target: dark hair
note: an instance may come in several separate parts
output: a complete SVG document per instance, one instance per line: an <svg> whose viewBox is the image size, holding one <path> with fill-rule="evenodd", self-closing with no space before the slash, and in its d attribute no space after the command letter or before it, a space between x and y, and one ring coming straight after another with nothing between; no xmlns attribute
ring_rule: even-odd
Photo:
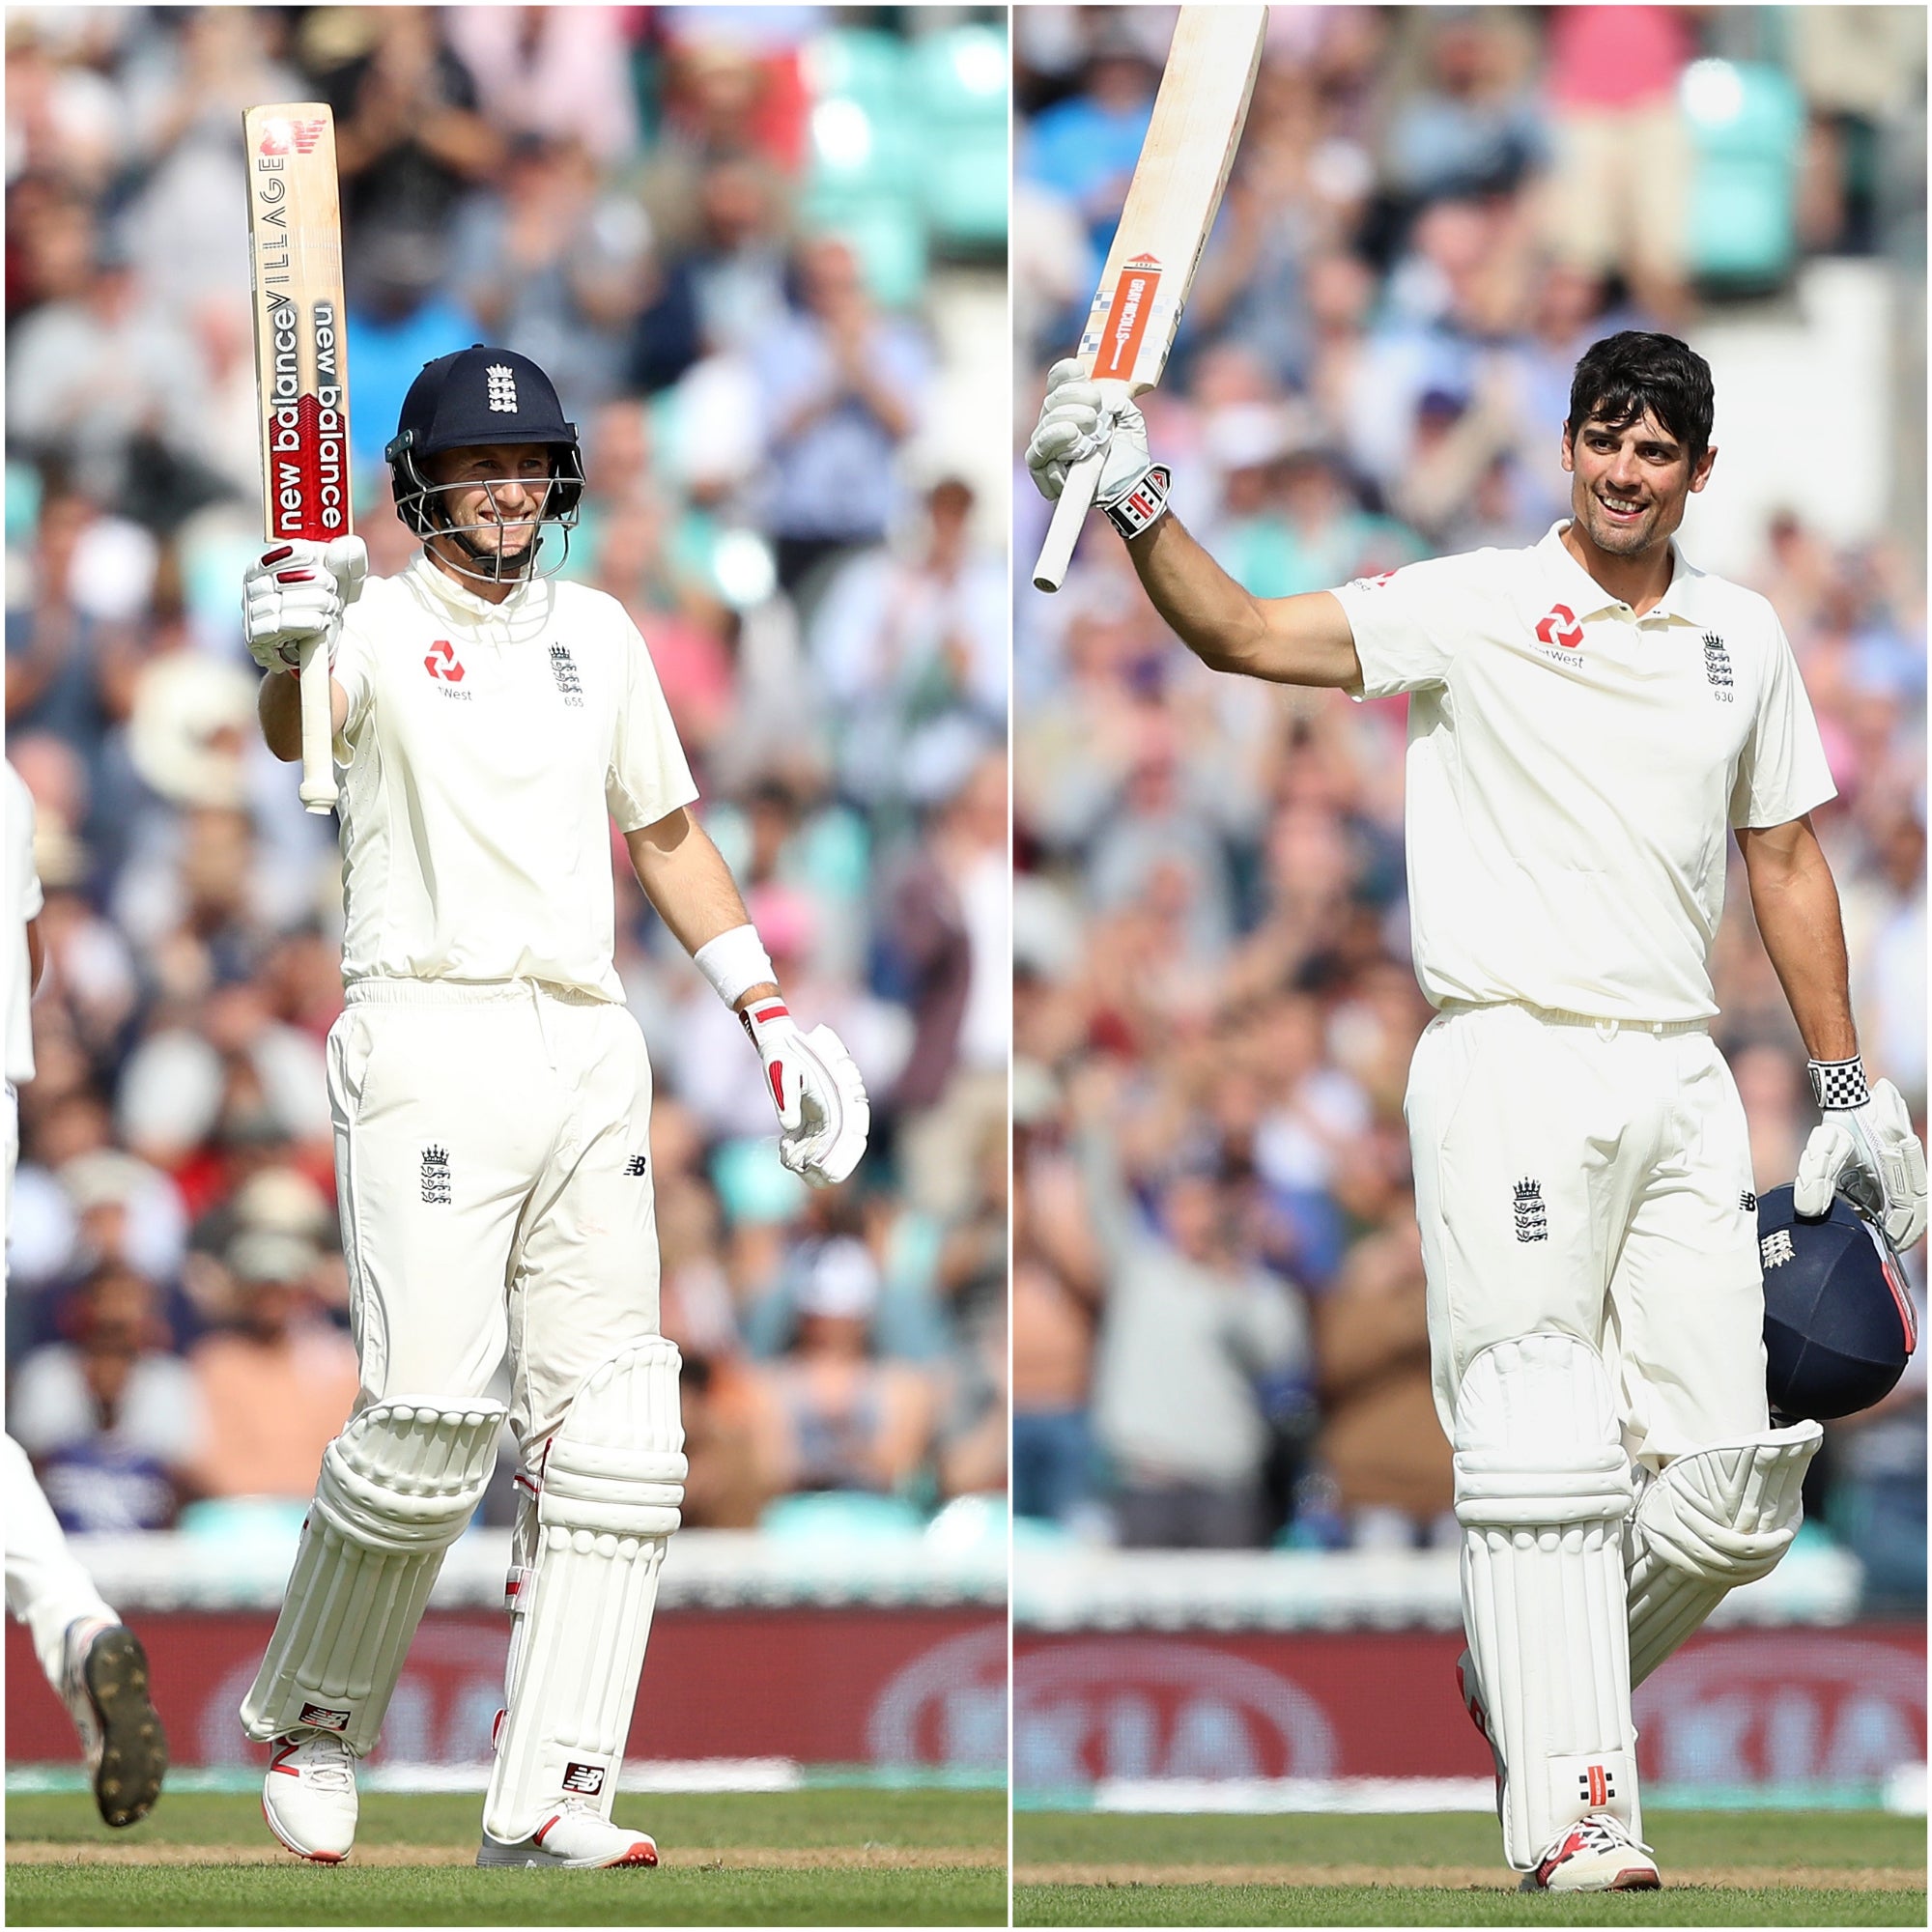
<svg viewBox="0 0 1932 1932"><path fill-rule="evenodd" d="M1625 331L1592 343L1575 368L1565 429L1572 440L1592 417L1620 431L1649 413L1671 435L1685 445L1694 466L1709 446L1714 413L1714 389L1709 364L1684 342L1666 334Z"/></svg>

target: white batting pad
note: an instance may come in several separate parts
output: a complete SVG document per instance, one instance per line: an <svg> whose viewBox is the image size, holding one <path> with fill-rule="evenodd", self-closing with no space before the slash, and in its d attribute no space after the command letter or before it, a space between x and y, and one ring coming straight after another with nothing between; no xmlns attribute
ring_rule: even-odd
<svg viewBox="0 0 1932 1932"><path fill-rule="evenodd" d="M638 1688L667 1538L677 1529L686 1470L678 1399L679 1353L672 1342L652 1337L597 1369L575 1397L548 1449L538 1508L538 1545L531 1578L520 1592L514 1673L484 1812L485 1831L503 1843L527 1837L560 1797L591 1799L609 1816Z"/></svg>
<svg viewBox="0 0 1932 1932"><path fill-rule="evenodd" d="M455 1409L428 1397L376 1404L355 1416L327 1447L277 1625L260 1670L241 1709L246 1735L261 1742L302 1727L337 1732L358 1757L373 1747L408 1650L447 1548L465 1530L489 1482L506 1411L499 1403L480 1400Z"/></svg>
<svg viewBox="0 0 1932 1932"><path fill-rule="evenodd" d="M1822 1443L1822 1427L1813 1420L1790 1428L1770 1430L1731 1444L1709 1447L1675 1459L1643 1490L1632 1520L1629 1555L1629 1640L1632 1688L1642 1682L1704 1623L1725 1593L1770 1574L1794 1539L1803 1518L1802 1488L1808 1464Z"/></svg>
<svg viewBox="0 0 1932 1932"><path fill-rule="evenodd" d="M1456 1513L1464 1529L1462 1572L1465 1627L1492 1733L1504 1763L1503 1849L1512 1867L1527 1871L1557 1834L1590 1812L1608 1812L1640 1836L1630 1695L1621 1523L1632 1503L1632 1480L1609 1379L1598 1352L1571 1335L1538 1333L1486 1350L1470 1364L1458 1393L1455 1439Z"/></svg>

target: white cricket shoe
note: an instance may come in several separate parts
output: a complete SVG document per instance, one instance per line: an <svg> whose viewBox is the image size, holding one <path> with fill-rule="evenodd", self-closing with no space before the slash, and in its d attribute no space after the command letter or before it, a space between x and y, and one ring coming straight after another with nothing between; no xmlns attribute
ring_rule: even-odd
<svg viewBox="0 0 1932 1932"><path fill-rule="evenodd" d="M289 1851L313 1862L333 1863L346 1860L354 1843L358 1808L353 1755L340 1735L311 1729L289 1732L271 1741L269 1769L264 1781L262 1807L270 1830Z"/></svg>
<svg viewBox="0 0 1932 1932"><path fill-rule="evenodd" d="M76 1620L65 1631L61 1691L78 1731L92 1777L95 1800L103 1822L114 1828L129 1826L147 1815L157 1800L168 1762L165 1735L151 1697L148 1660L138 1638L123 1624L93 1618Z"/></svg>
<svg viewBox="0 0 1932 1932"><path fill-rule="evenodd" d="M1566 1831L1547 1850L1535 1868L1521 1879L1520 1891L1595 1891L1654 1889L1661 1888L1659 1869L1648 1848L1636 1842L1620 1821L1607 1813L1592 1813Z"/></svg>
<svg viewBox="0 0 1932 1932"><path fill-rule="evenodd" d="M655 1866L658 1862L657 1846L648 1834L617 1827L605 1819L593 1803L578 1796L561 1800L555 1809L528 1838L506 1844L485 1833L476 1862L480 1866L599 1868L621 1866Z"/></svg>

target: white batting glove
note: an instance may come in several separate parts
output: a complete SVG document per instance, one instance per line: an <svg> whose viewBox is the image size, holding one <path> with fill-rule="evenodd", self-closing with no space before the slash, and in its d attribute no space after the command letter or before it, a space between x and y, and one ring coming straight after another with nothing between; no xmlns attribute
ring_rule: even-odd
<svg viewBox="0 0 1932 1932"><path fill-rule="evenodd" d="M1104 509L1138 489L1152 469L1145 419L1131 400L1113 405L1103 400L1100 386L1084 373L1077 358L1065 358L1052 366L1039 418L1024 458L1036 486L1047 500L1059 499L1069 469L1099 447L1106 451L1094 500Z"/></svg>
<svg viewBox="0 0 1932 1932"><path fill-rule="evenodd" d="M325 544L296 539L270 546L243 574L243 633L251 655L266 671L296 670L303 647L312 638L325 638L331 662L343 611L359 596L367 572L367 551L362 539L350 534Z"/></svg>
<svg viewBox="0 0 1932 1932"><path fill-rule="evenodd" d="M846 1180L865 1151L869 1130L869 1104L858 1067L832 1029L822 1024L802 1034L780 997L755 1000L740 1016L761 1059L780 1122L780 1157L784 1166L817 1188Z"/></svg>
<svg viewBox="0 0 1932 1932"><path fill-rule="evenodd" d="M1809 1062L1810 1084L1824 1118L1811 1133L1800 1158L1793 1193L1794 1209L1804 1216L1821 1216L1829 1212L1833 1192L1840 1191L1873 1216L1895 1251L1904 1251L1923 1237L1927 1223L1927 1167L1924 1150L1915 1133L1902 1096L1891 1081L1882 1079L1867 1088L1861 1059L1833 1063Z"/></svg>

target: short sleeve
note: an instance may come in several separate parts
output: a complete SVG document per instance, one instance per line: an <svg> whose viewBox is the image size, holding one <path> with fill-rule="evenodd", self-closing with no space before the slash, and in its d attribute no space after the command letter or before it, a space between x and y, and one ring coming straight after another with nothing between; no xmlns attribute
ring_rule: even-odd
<svg viewBox="0 0 1932 1932"><path fill-rule="evenodd" d="M1467 630L1466 557L1447 557L1422 561L1374 578L1355 580L1333 591L1350 621L1363 675L1361 689L1350 695L1375 699L1446 683L1457 637Z"/></svg>
<svg viewBox="0 0 1932 1932"><path fill-rule="evenodd" d="M8 862L8 875L18 895L17 911L22 923L39 917L43 909L43 892L35 867L34 851L36 813L33 796L26 783L10 764L6 766Z"/></svg>
<svg viewBox="0 0 1932 1932"><path fill-rule="evenodd" d="M374 664L372 639L361 610L353 608L344 617L331 665L331 676L344 691L347 701L347 715L339 741L354 738L367 712L374 689Z"/></svg>
<svg viewBox="0 0 1932 1932"><path fill-rule="evenodd" d="M645 642L628 619L621 626L626 664L606 789L609 810L624 835L655 822L680 807L694 802L698 794Z"/></svg>
<svg viewBox="0 0 1932 1932"><path fill-rule="evenodd" d="M1729 818L1732 827L1765 828L1791 822L1837 794L1817 726L1790 644L1776 618L1772 618L1773 639L1753 724L1740 756L1730 800Z"/></svg>

